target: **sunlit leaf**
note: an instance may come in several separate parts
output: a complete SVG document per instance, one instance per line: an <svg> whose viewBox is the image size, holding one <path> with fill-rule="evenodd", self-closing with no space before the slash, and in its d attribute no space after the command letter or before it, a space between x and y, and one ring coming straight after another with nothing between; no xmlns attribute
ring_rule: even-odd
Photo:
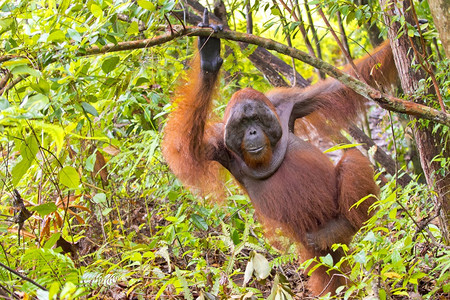
<svg viewBox="0 0 450 300"><path fill-rule="evenodd" d="M145 0L137 0L138 5L141 7L150 11L154 11L155 9L155 4L149 1Z"/></svg>
<svg viewBox="0 0 450 300"><path fill-rule="evenodd" d="M48 202L50 203L47 203L32 207L28 210L32 211L36 211L39 215L44 216L48 215L56 211L57 210L57 206L52 202Z"/></svg>
<svg viewBox="0 0 450 300"><path fill-rule="evenodd" d="M44 245L43 247L46 248L52 248L56 243L61 236L61 233L58 232L53 234L52 235L47 241Z"/></svg>
<svg viewBox="0 0 450 300"><path fill-rule="evenodd" d="M67 187L72 188L76 188L79 186L80 180L79 174L75 168L71 166L67 166L63 168L62 168L59 174L59 182Z"/></svg>
<svg viewBox="0 0 450 300"><path fill-rule="evenodd" d="M103 14L103 12L100 6L94 3L92 3L90 7L90 10L92 13L96 18L100 18Z"/></svg>
<svg viewBox="0 0 450 300"><path fill-rule="evenodd" d="M40 77L41 75L40 71L34 69L26 65L19 65L21 66L14 67L11 71L12 74L18 76L27 74L36 77Z"/></svg>
<svg viewBox="0 0 450 300"><path fill-rule="evenodd" d="M139 28L138 23L134 21L134 22L131 23L127 30L127 34L130 35L138 34L139 32Z"/></svg>
<svg viewBox="0 0 450 300"><path fill-rule="evenodd" d="M48 42L57 41L63 41L65 39L65 35L63 31L59 30L56 30L52 32L47 39Z"/></svg>

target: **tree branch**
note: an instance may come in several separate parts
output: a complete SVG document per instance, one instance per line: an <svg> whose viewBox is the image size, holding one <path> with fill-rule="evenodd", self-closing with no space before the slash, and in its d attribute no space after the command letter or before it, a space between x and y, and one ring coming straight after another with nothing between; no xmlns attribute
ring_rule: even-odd
<svg viewBox="0 0 450 300"><path fill-rule="evenodd" d="M163 44L180 37L187 36L213 36L218 38L254 44L267 49L295 58L321 70L350 88L359 94L378 103L383 108L395 112L404 113L426 119L449 126L450 126L450 114L442 112L427 106L399 99L393 96L382 93L366 84L359 81L350 75L321 60L311 56L304 52L269 39L245 33L230 31L223 31L215 33L209 28L188 27L184 28L179 25L173 27L174 32L163 34L154 38L106 45L101 48L97 47L93 47L77 54L79 57L83 56L101 54L112 52L147 48Z"/></svg>

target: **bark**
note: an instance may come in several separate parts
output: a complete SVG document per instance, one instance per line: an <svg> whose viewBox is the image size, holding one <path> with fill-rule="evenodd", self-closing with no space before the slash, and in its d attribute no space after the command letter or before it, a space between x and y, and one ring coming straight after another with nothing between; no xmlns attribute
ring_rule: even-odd
<svg viewBox="0 0 450 300"><path fill-rule="evenodd" d="M340 33L342 41L342 43L350 58L352 57L351 54L349 46L348 41L343 23L340 12L337 12L337 17Z"/></svg>
<svg viewBox="0 0 450 300"><path fill-rule="evenodd" d="M450 237L448 231L449 225L450 203L450 195L449 191L450 185L450 178L448 170L443 174L439 163L432 161L436 156L443 152L446 158L450 152L448 143L442 143L439 131L433 133L433 128L435 124L432 123L425 127L419 125L420 122L414 122L415 126L414 130L415 138L422 166L428 186L436 192L435 202L439 215L440 225L444 239L448 242ZM414 61L414 51L411 51L411 43L406 34L398 37L398 33L401 28L399 22L391 22L391 17L400 11L392 7L387 0L380 0L380 4L382 8L387 8L385 18L385 23L390 25L388 29L388 33L391 43L394 55L394 59L399 73L403 90L405 94L413 96L419 85L419 80L426 78L426 73L421 69L417 70L411 67ZM406 20L412 23L412 18L407 13L410 2L404 1L403 15L405 15ZM421 102L418 98L414 102ZM446 145L447 149L443 149L443 145ZM420 48L417 44L416 49Z"/></svg>
<svg viewBox="0 0 450 300"><path fill-rule="evenodd" d="M440 36L441 41L447 58L450 58L450 0L428 0L428 2L435 26Z"/></svg>

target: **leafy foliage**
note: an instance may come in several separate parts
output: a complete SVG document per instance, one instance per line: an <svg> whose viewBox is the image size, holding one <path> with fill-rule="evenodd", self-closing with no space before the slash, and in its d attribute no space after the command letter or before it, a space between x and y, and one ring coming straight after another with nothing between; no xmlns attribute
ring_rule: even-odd
<svg viewBox="0 0 450 300"><path fill-rule="evenodd" d="M308 295L301 289L294 244L281 253L269 245L247 199L232 180L226 183L227 191L220 206L212 196L201 197L184 189L166 167L159 148L164 120L169 111L172 92L193 54L191 38L183 38L152 48L86 56L88 49L153 37L179 21L172 13L181 2L175 0L139 1L96 0L76 1L0 0L0 183L2 192L0 198L0 296L74 299L118 296L143 299L150 295L154 298L182 296L187 299L250 298L293 299L293 293ZM449 250L440 243L441 229L430 220L436 211L429 200L433 195L424 184L413 182L403 189L396 186L394 177L384 188L375 215L357 238L345 261L333 266L325 256L319 262L336 269L348 264L350 272L341 272L356 284L343 293L347 298L378 294L381 299L405 297L414 291L432 299L449 292ZM254 49L250 47L243 51L234 43L223 42L228 49L224 65L226 76L217 105L219 114L235 88L250 85L264 92L270 85L246 58ZM360 37L362 23L381 21L379 7L370 1L365 6L346 1L326 1L329 15L343 14L355 40L367 45L366 39ZM287 18L288 14L270 1L254 1L252 10L272 14L254 29L257 34L283 39L285 35L298 36L298 23ZM411 146L406 140L402 119L394 121L395 138L390 137L388 148L396 144L399 162L406 172L412 170L407 161ZM232 22L238 30L245 30L243 1L234 1L229 8ZM336 62L339 58L325 28L320 33L326 58ZM448 91L448 73L441 72L437 75L443 95ZM314 74L310 67L297 65L297 71L308 77ZM436 126L444 142L448 142L448 128ZM448 157L436 157L442 166L442 172L449 168ZM418 4L419 14L430 15L424 0ZM438 69L449 70L447 60L436 65ZM436 36L431 23L427 32L430 39ZM373 290L374 283L383 282L378 292ZM32 281L45 287L47 291L38 288ZM294 46L302 47L302 43L294 40ZM17 275L1 266L17 270Z"/></svg>

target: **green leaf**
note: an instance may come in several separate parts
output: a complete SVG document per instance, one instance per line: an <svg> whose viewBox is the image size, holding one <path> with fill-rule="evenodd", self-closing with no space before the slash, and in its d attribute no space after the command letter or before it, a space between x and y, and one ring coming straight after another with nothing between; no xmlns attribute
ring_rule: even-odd
<svg viewBox="0 0 450 300"><path fill-rule="evenodd" d="M89 156L86 160L86 165L85 163L86 169L87 171L92 172L94 171L94 168L96 160L96 154L95 152Z"/></svg>
<svg viewBox="0 0 450 300"><path fill-rule="evenodd" d="M41 75L41 73L39 71L32 68L26 65L19 65L21 66L14 67L11 71L12 74L17 76L19 75L23 75L28 74L35 77L40 77Z"/></svg>
<svg viewBox="0 0 450 300"><path fill-rule="evenodd" d="M90 104L86 102L82 102L81 105L83 109L85 112L90 114L96 117L100 116L99 115L96 109Z"/></svg>
<svg viewBox="0 0 450 300"><path fill-rule="evenodd" d="M103 12L100 6L94 3L92 3L90 7L90 10L94 16L94 17L99 18L101 18L103 14Z"/></svg>
<svg viewBox="0 0 450 300"><path fill-rule="evenodd" d="M65 40L65 36L64 32L60 30L56 30L51 33L47 39L47 42L58 41L63 41Z"/></svg>
<svg viewBox="0 0 450 300"><path fill-rule="evenodd" d="M98 204L103 203L107 202L106 201L106 195L103 193L99 193L95 195L94 196L92 199L93 202Z"/></svg>
<svg viewBox="0 0 450 300"><path fill-rule="evenodd" d="M79 174L75 168L71 166L67 166L62 169L61 170L59 174L59 182L69 188L76 188L79 186L80 180Z"/></svg>
<svg viewBox="0 0 450 300"><path fill-rule="evenodd" d="M30 167L32 163L26 160L23 160L21 161L15 165L11 171L12 183L14 187L16 187L20 180Z"/></svg>
<svg viewBox="0 0 450 300"><path fill-rule="evenodd" d="M11 69L7 67L12 67L22 65L27 65L29 64L29 60L24 58L20 59L16 59L7 61L2 63L2 67L4 67L9 69Z"/></svg>
<svg viewBox="0 0 450 300"><path fill-rule="evenodd" d="M68 34L70 38L79 43L82 39L82 35L77 31L71 28L70 27L67 31Z"/></svg>
<svg viewBox="0 0 450 300"><path fill-rule="evenodd" d="M107 216L113 209L114 208L105 208L103 209L102 210L102 214L103 216Z"/></svg>
<svg viewBox="0 0 450 300"><path fill-rule="evenodd" d="M397 216L397 208L394 208L390 210L389 214L389 218L393 220L396 220Z"/></svg>
<svg viewBox="0 0 450 300"><path fill-rule="evenodd" d="M48 94L50 90L50 86L48 82L44 79L41 77L40 79L39 77L38 83L31 83L30 86L37 92L45 95L49 95Z"/></svg>
<svg viewBox="0 0 450 300"><path fill-rule="evenodd" d="M42 217L50 214L56 211L57 210L57 206L52 202L48 203L47 203L36 206L29 209L31 211L35 211Z"/></svg>
<svg viewBox="0 0 450 300"><path fill-rule="evenodd" d="M27 138L21 145L20 149L20 153L25 160L32 162L34 159L39 149L39 146L36 138L32 135Z"/></svg>
<svg viewBox="0 0 450 300"><path fill-rule="evenodd" d="M20 145L20 153L22 157L21 161L15 165L11 171L12 181L14 188L19 182L23 176L28 170L30 168L33 161L38 151L39 147L36 139L34 136L30 136Z"/></svg>
<svg viewBox="0 0 450 300"><path fill-rule="evenodd" d="M61 233L58 232L53 234L52 235L44 245L43 248L49 249L53 247L59 239L61 237Z"/></svg>
<svg viewBox="0 0 450 300"><path fill-rule="evenodd" d="M325 256L320 258L320 259L322 262L324 264L330 267L334 266L333 265L333 259L331 255L329 254L328 254Z"/></svg>
<svg viewBox="0 0 450 300"><path fill-rule="evenodd" d="M208 225L205 219L201 216L197 214L192 214L191 216L191 220L196 227L201 230L206 231L209 229Z"/></svg>
<svg viewBox="0 0 450 300"><path fill-rule="evenodd" d="M365 250L364 252L363 250L359 252L354 255L354 258L355 262L363 264L366 263L366 255Z"/></svg>
<svg viewBox="0 0 450 300"><path fill-rule="evenodd" d="M380 289L379 292L379 299L381 300L385 300L387 299L387 295L385 290L384 289Z"/></svg>
<svg viewBox="0 0 450 300"><path fill-rule="evenodd" d="M239 237L239 232L237 230L233 229L231 232L231 238L234 244L237 245L241 242L240 235Z"/></svg>
<svg viewBox="0 0 450 300"><path fill-rule="evenodd" d="M9 101L6 99L2 97L0 99L0 111L4 110L10 107Z"/></svg>
<svg viewBox="0 0 450 300"><path fill-rule="evenodd" d="M127 30L127 34L130 35L138 34L139 32L139 27L137 22L135 21L133 21L130 25Z"/></svg>
<svg viewBox="0 0 450 300"><path fill-rule="evenodd" d="M121 59L117 56L113 56L108 58L103 62L101 67L104 72L107 73L108 73L115 69L120 60Z"/></svg>
<svg viewBox="0 0 450 300"><path fill-rule="evenodd" d="M137 2L139 6L150 11L155 11L155 6L152 2L145 0L138 0Z"/></svg>
<svg viewBox="0 0 450 300"><path fill-rule="evenodd" d="M29 111L32 111L36 112L46 108L49 103L49 98L43 94L37 94L30 97L26 96L20 106L20 107Z"/></svg>
<svg viewBox="0 0 450 300"><path fill-rule="evenodd" d="M58 155L62 148L64 143L65 133L63 128L58 124L59 125L50 124L42 122L32 122L35 127L40 129L51 136L55 143L57 148L57 152L56 154Z"/></svg>

